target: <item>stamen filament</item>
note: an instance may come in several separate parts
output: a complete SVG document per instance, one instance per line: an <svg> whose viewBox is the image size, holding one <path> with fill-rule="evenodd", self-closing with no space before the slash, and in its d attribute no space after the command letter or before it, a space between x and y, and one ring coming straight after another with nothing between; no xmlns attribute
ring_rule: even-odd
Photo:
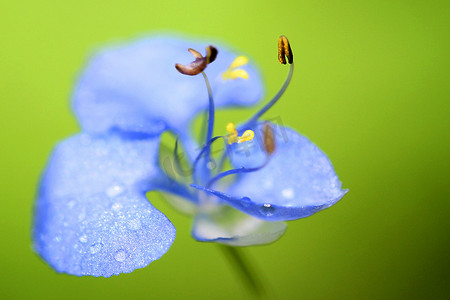
<svg viewBox="0 0 450 300"><path fill-rule="evenodd" d="M249 127L252 125L266 112L277 102L284 93L289 85L290 82L292 78L294 70L294 64L293 62L290 66L289 72L287 77L283 85L276 95L261 109L250 119L241 128L245 127Z"/></svg>
<svg viewBox="0 0 450 300"><path fill-rule="evenodd" d="M213 97L211 88L207 75L203 72L202 72L207 88L208 92L209 102L208 123L206 139L206 158L208 162L210 159L210 149L211 143L207 143L212 139L214 124L215 115L215 111ZM209 169L207 168L208 175L210 173Z"/></svg>
<svg viewBox="0 0 450 300"><path fill-rule="evenodd" d="M175 195L181 197L188 199L192 202L198 204L199 202L197 197L191 192L187 186L183 184L178 182L179 181L168 179L170 180L163 180L157 183L155 183L155 188L156 188L161 191Z"/></svg>
<svg viewBox="0 0 450 300"><path fill-rule="evenodd" d="M248 173L257 171L261 169L266 166L269 161L267 158L263 165L259 166L260 167L251 168L239 167L241 168L232 169L218 174L214 177L207 183L206 187L209 188L217 181L227 176L235 174L244 173Z"/></svg>
<svg viewBox="0 0 450 300"><path fill-rule="evenodd" d="M190 187L209 193L218 197L225 200L232 201L234 200L232 196L225 193L208 188L195 184L190 184Z"/></svg>
<svg viewBox="0 0 450 300"><path fill-rule="evenodd" d="M207 150L208 149L210 149L211 144L215 141L220 138L223 138L223 136L216 136L207 142L195 159L193 165L193 174L195 174L196 167L201 157Z"/></svg>
<svg viewBox="0 0 450 300"><path fill-rule="evenodd" d="M178 153L178 142L179 140L178 135L176 138L174 150L173 156L174 156L175 165L177 169L177 171L184 174L184 171L182 167L180 159Z"/></svg>

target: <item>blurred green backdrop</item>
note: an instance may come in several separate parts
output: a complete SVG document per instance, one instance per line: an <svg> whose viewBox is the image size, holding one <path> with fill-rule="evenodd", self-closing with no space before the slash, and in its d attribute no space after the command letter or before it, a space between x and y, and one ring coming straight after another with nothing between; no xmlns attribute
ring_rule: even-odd
<svg viewBox="0 0 450 300"><path fill-rule="evenodd" d="M38 179L52 148L57 141L77 132L78 128L69 106L73 83L81 67L93 49L107 42L132 38L149 32L163 30L222 40L247 53L259 64L267 85L267 96L274 95L288 71L276 62L276 39L281 33L289 36L295 55L297 68L293 81L284 98L266 117L277 117L306 135L328 154L349 194L334 207L309 218L291 222L287 232L281 240L269 246L248 248L246 253L258 265L273 296L279 299L363 299L423 298L436 299L449 297L449 127L448 39L449 1L291 1L275 2L235 0L215 2L157 1L36 1L1 1L0 6L0 123L1 200L0 299L76 299L80 298L213 299L244 298L249 297L229 263L215 245L195 242L190 236L190 220L176 212L159 198L153 203L172 220L177 229L177 238L170 251L159 260L130 274L108 278L85 278L56 274L33 253L30 246L32 208ZM250 111L221 113L218 122L244 118Z"/></svg>

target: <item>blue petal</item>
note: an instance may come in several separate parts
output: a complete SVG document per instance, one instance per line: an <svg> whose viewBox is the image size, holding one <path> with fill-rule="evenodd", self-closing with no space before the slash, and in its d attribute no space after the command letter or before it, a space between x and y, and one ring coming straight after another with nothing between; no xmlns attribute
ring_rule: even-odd
<svg viewBox="0 0 450 300"><path fill-rule="evenodd" d="M197 113L207 108L208 104L207 90L202 76L188 76L180 74L174 67L175 63L187 64L195 59L186 49L193 48L203 53L208 43L203 43L167 37L154 37L134 41L130 43L104 49L93 57L82 74L75 91L73 102L74 108L83 130L92 133L106 132L111 129L152 135L161 133L165 129L172 129L181 135L182 140L188 135L189 124ZM210 79L216 106L248 106L256 103L261 97L263 87L258 74L254 67L249 64L240 68L245 69L249 75L249 79L223 80L221 75L239 53L232 52L220 46L217 59L204 70Z"/></svg>
<svg viewBox="0 0 450 300"><path fill-rule="evenodd" d="M331 163L325 154L305 137L286 127L278 126L275 131L276 143L276 149L266 166L256 172L241 174L225 194L209 189L202 189L207 192L222 198L232 206L255 217L270 221L290 220L307 217L332 205L342 198L347 191L341 188L341 183L335 173ZM255 167L263 164L265 155L257 139L254 146L247 148L248 152L233 151L232 161L236 167Z"/></svg>
<svg viewBox="0 0 450 300"><path fill-rule="evenodd" d="M216 242L233 246L244 246L268 244L275 241L283 235L287 227L286 223L282 222L268 222L252 217L226 205L216 206L212 211L205 211L196 215L192 231L192 235L196 240L204 242Z"/></svg>
<svg viewBox="0 0 450 300"><path fill-rule="evenodd" d="M85 134L80 134L61 143L54 152L42 181L36 207L33 234L35 250L57 271L76 275L109 276L122 273L127 273L142 267L159 258L169 249L175 237L175 229L169 220L149 203L145 196L145 191L161 186L166 182L156 164L159 139L133 140L117 136L95 137Z"/></svg>

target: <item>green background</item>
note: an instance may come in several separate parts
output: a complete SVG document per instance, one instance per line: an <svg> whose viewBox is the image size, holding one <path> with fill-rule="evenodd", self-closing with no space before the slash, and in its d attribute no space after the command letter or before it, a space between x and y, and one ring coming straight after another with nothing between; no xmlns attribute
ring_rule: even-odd
<svg viewBox="0 0 450 300"><path fill-rule="evenodd" d="M0 299L76 299L80 298L213 299L246 298L250 296L216 245L196 242L190 236L190 219L178 213L157 197L153 203L173 221L178 237L167 254L144 269L111 278L80 278L55 273L32 252L30 245L32 210L38 180L54 143L80 130L69 106L74 80L91 51L104 43L132 38L150 32L163 30L222 40L247 53L258 63L265 79L268 97L276 92L288 71L276 61L276 39L282 33L289 37L295 55L296 73L286 95L266 117L277 117L307 136L329 155L343 184L350 192L335 206L309 218L290 222L285 236L270 246L246 248L246 255L257 265L273 298L322 299L436 299L449 297L449 94L448 69L449 1L284 1L280 3L242 0L213 2L161 1L2 1L0 5L0 192L1 198ZM218 124L246 118L252 112L242 110L219 114Z"/></svg>

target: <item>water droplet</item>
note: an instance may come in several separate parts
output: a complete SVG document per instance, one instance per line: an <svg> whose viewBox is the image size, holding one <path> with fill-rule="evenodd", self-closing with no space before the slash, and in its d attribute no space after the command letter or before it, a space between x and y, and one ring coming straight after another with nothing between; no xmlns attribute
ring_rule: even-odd
<svg viewBox="0 0 450 300"><path fill-rule="evenodd" d="M83 234L79 239L80 242L82 243L86 243L87 241L87 235Z"/></svg>
<svg viewBox="0 0 450 300"><path fill-rule="evenodd" d="M56 242L61 242L61 237L60 236L56 236L55 239Z"/></svg>
<svg viewBox="0 0 450 300"><path fill-rule="evenodd" d="M124 250L120 250L116 252L115 256L114 256L116 261L121 262L123 262L126 258L126 252Z"/></svg>
<svg viewBox="0 0 450 300"><path fill-rule="evenodd" d="M210 170L214 170L216 167L216 165L214 161L209 161L207 164L207 168Z"/></svg>
<svg viewBox="0 0 450 300"><path fill-rule="evenodd" d="M91 245L90 249L90 253L93 254L97 253L101 250L103 246L102 243L93 243L95 244Z"/></svg>
<svg viewBox="0 0 450 300"><path fill-rule="evenodd" d="M117 211L118 211L123 207L122 204L118 203L114 203L112 206L112 210Z"/></svg>
<svg viewBox="0 0 450 300"><path fill-rule="evenodd" d="M282 196L287 199L292 199L294 197L295 193L293 189L291 188L287 188L282 190Z"/></svg>
<svg viewBox="0 0 450 300"><path fill-rule="evenodd" d="M141 225L141 223L139 219L135 219L133 220L129 220L127 224L129 229L132 230L136 230L140 229Z"/></svg>
<svg viewBox="0 0 450 300"><path fill-rule="evenodd" d="M265 215L266 216L272 216L275 210L275 208L269 203L265 203L260 209L261 214Z"/></svg>
<svg viewBox="0 0 450 300"><path fill-rule="evenodd" d="M118 185L116 185L109 187L106 191L106 195L111 198L116 197L123 193L124 189L122 186Z"/></svg>
<svg viewBox="0 0 450 300"><path fill-rule="evenodd" d="M241 204L245 207L248 207L252 203L250 198L246 197L241 198L241 202L240 200Z"/></svg>

